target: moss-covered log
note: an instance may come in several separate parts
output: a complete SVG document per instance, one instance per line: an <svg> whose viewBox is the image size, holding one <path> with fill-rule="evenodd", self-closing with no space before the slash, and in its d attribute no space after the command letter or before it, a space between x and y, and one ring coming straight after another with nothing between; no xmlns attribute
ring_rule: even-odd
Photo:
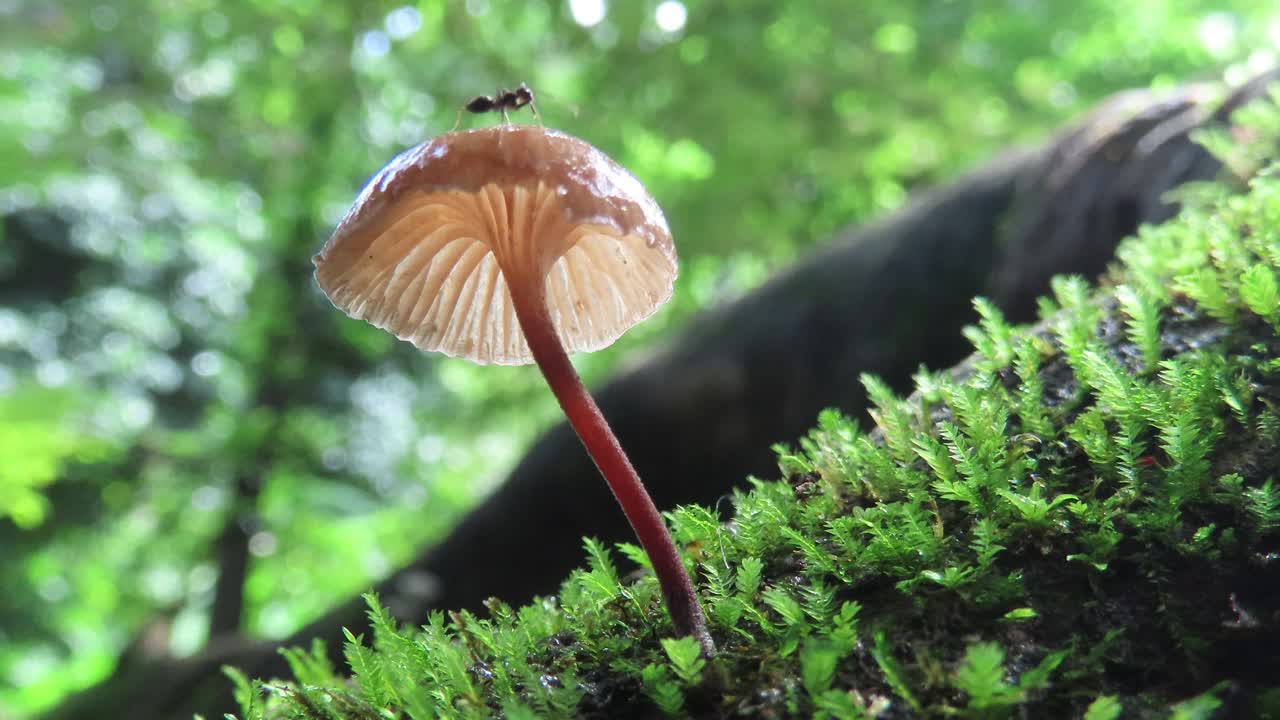
<svg viewBox="0 0 1280 720"><path fill-rule="evenodd" d="M1273 165L1238 196L1221 186L1198 186L1181 218L1127 241L1098 290L1076 276L1056 280L1035 328L1014 327L989 301L976 301L981 321L965 331L976 352L958 373L917 374L915 395L901 400L877 378L864 377L877 429L869 434L838 411L825 412L797 451L780 450L783 478L735 493L731 515L685 505L670 520L697 574L721 652L710 661L699 656L696 641L673 639L653 578L622 579L607 545L587 541L588 567L574 572L556 596L517 609L495 600L481 613L436 611L421 629L401 628L372 597L372 638L349 638L345 654L356 674L353 687L332 670L323 651L290 654L296 685L240 683L243 717L377 717L388 709L410 717L461 716L730 717L1274 717L1280 710L1280 468L1280 279L1280 182ZM1253 110L1251 142L1270 149L1280 138L1280 109ZM623 544L620 552L642 563L638 549Z"/></svg>

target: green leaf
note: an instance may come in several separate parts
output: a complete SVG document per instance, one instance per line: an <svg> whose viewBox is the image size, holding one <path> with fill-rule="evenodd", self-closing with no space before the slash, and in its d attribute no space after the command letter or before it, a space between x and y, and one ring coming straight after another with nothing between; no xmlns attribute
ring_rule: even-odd
<svg viewBox="0 0 1280 720"><path fill-rule="evenodd" d="M231 666L222 666L222 672L232 680L234 687L234 697L240 708L242 720L262 720L265 716L265 710L259 694L260 683L251 680L240 670Z"/></svg>
<svg viewBox="0 0 1280 720"><path fill-rule="evenodd" d="M975 571L973 567L948 566L942 573L928 568L920 573L922 577L943 587L954 590L972 581Z"/></svg>
<svg viewBox="0 0 1280 720"><path fill-rule="evenodd" d="M339 682L334 667L330 661L323 639L314 638L309 652L296 648L280 648L279 652L286 660L295 679L302 684L322 687L337 686Z"/></svg>
<svg viewBox="0 0 1280 720"><path fill-rule="evenodd" d="M805 624L805 613L799 602L790 594L782 588L775 587L765 591L763 598L764 602L781 616L787 625L792 626Z"/></svg>
<svg viewBox="0 0 1280 720"><path fill-rule="evenodd" d="M691 636L687 636L679 638L663 638L660 643L671 663L672 668L679 679L687 686L698 684L701 680L701 672L705 666L705 661L701 655L701 647L696 639Z"/></svg>
<svg viewBox="0 0 1280 720"><path fill-rule="evenodd" d="M736 580L737 590L741 598L750 603L759 589L763 567L763 562L759 557L749 556L742 559L739 568Z"/></svg>
<svg viewBox="0 0 1280 720"><path fill-rule="evenodd" d="M1161 353L1159 315L1160 307L1157 301L1143 294L1128 285L1121 285L1115 289L1116 297L1124 311L1129 317L1127 327L1130 340L1137 346L1141 352L1146 369L1150 371L1157 367L1161 359Z"/></svg>
<svg viewBox="0 0 1280 720"><path fill-rule="evenodd" d="M647 570L652 571L652 562L648 555L640 545L634 543L624 542L620 542L615 545L622 554L638 566Z"/></svg>
<svg viewBox="0 0 1280 720"><path fill-rule="evenodd" d="M816 698L831 687L837 666L842 656L841 650L828 640L811 640L806 642L799 655L802 685L812 698Z"/></svg>
<svg viewBox="0 0 1280 720"><path fill-rule="evenodd" d="M672 717L680 715L683 708L684 698L681 686L672 679L666 667L651 663L643 668L640 673L641 683L645 692L665 715Z"/></svg>
<svg viewBox="0 0 1280 720"><path fill-rule="evenodd" d="M1034 619L1038 617L1038 613L1034 608L1026 607L1021 607L1010 610L1002 616L1003 620L1016 622Z"/></svg>
<svg viewBox="0 0 1280 720"><path fill-rule="evenodd" d="M1048 523L1051 512L1062 504L1080 499L1076 495L1064 493L1055 496L1051 499L1042 497L1043 485L1038 482L1033 484L1027 495L1003 489L998 490L997 494L1018 512L1021 518L1030 524L1042 526Z"/></svg>
<svg viewBox="0 0 1280 720"><path fill-rule="evenodd" d="M1271 268L1260 264L1251 266L1240 278L1240 292L1241 298L1250 310L1269 322L1275 323L1277 319L1277 312L1280 308L1280 287Z"/></svg>
<svg viewBox="0 0 1280 720"><path fill-rule="evenodd" d="M1176 287L1187 295L1204 309L1213 318L1228 324L1234 324L1237 319L1236 307L1231 301L1217 272L1207 266L1178 277L1175 283Z"/></svg>
<svg viewBox="0 0 1280 720"><path fill-rule="evenodd" d="M1246 509L1259 531L1264 532L1280 527L1280 487L1276 486L1273 479L1269 478L1261 486L1247 488L1242 491Z"/></svg>
<svg viewBox="0 0 1280 720"><path fill-rule="evenodd" d="M1214 716L1216 710L1222 706L1222 702L1211 691L1177 704L1170 716L1170 720L1211 720Z"/></svg>
<svg viewBox="0 0 1280 720"><path fill-rule="evenodd" d="M1005 319L1003 313L988 299L981 297L975 297L972 304L980 317L980 323L978 327L969 326L962 329L964 335L973 345L986 367L993 369L1009 366L1014 356L1014 347L1012 341L1013 329Z"/></svg>
<svg viewBox="0 0 1280 720"><path fill-rule="evenodd" d="M1069 652L1064 650L1050 653L1039 663L1034 667L1022 673L1017 684L1023 691L1041 689L1047 686L1049 678L1067 656Z"/></svg>
<svg viewBox="0 0 1280 720"><path fill-rule="evenodd" d="M1083 720L1115 720L1120 717L1123 707L1119 700L1114 696L1110 696L1104 695L1097 698L1092 702L1086 710Z"/></svg>
<svg viewBox="0 0 1280 720"><path fill-rule="evenodd" d="M1005 655L1003 649L996 643L977 643L968 647L963 664L957 671L955 677L955 686L969 695L969 708L982 709L1008 704L1017 700L1011 693L1011 686L1004 681L1005 671L1003 664Z"/></svg>
<svg viewBox="0 0 1280 720"><path fill-rule="evenodd" d="M922 705L911 691L904 671L893 655L885 633L880 632L875 635L875 642L870 652L884 676L887 683L899 697L918 713L922 711Z"/></svg>
<svg viewBox="0 0 1280 720"><path fill-rule="evenodd" d="M392 687L384 666L382 657L372 649L363 645L362 636L356 636L344 627L343 632L347 642L344 648L344 654L352 671L354 678L368 702L375 707L384 707L391 704L395 698L395 692Z"/></svg>
<svg viewBox="0 0 1280 720"><path fill-rule="evenodd" d="M577 575L583 590L593 598L598 608L622 594L623 590L618 574L607 549L600 541L592 538L584 538L584 546L588 555L589 570Z"/></svg>

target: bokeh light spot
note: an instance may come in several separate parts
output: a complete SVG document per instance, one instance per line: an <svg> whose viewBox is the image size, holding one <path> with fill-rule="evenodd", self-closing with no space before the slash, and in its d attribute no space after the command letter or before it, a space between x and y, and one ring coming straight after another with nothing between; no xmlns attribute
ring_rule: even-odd
<svg viewBox="0 0 1280 720"><path fill-rule="evenodd" d="M369 31L361 35L360 46L365 55L374 58L385 56L390 51L390 38L385 32L378 30Z"/></svg>
<svg viewBox="0 0 1280 720"><path fill-rule="evenodd" d="M1230 54L1234 46L1237 33L1237 22L1235 17L1230 14L1218 12L1205 16L1199 24L1198 33L1201 44L1210 54L1217 58L1223 58Z"/></svg>
<svg viewBox="0 0 1280 720"><path fill-rule="evenodd" d="M418 31L422 25L421 15L417 8L410 6L403 6L388 13L384 22L384 26L388 34L392 39L399 40L409 37Z"/></svg>
<svg viewBox="0 0 1280 720"><path fill-rule="evenodd" d="M676 33L683 29L687 20L687 11L683 3L676 0L665 0L656 7L655 18L658 27L665 32Z"/></svg>
<svg viewBox="0 0 1280 720"><path fill-rule="evenodd" d="M278 547L278 542L276 536L272 533L268 531L260 531L255 533L250 537L249 544L249 550L252 555L259 557L266 557L274 554Z"/></svg>
<svg viewBox="0 0 1280 720"><path fill-rule="evenodd" d="M607 9L604 0L569 0L570 10L574 22L583 27L594 27L603 21L607 13Z"/></svg>

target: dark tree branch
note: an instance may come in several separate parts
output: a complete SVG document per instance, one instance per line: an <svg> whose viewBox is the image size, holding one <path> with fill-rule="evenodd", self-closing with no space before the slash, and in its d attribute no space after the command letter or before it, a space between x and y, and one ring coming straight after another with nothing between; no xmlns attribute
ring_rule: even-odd
<svg viewBox="0 0 1280 720"><path fill-rule="evenodd" d="M257 522L254 510L259 492L259 484L245 475L239 475L235 484L235 495L230 513L215 546L219 567L209 625L209 637L213 639L238 633L241 629L244 603L244 584L248 573L250 554L250 541Z"/></svg>

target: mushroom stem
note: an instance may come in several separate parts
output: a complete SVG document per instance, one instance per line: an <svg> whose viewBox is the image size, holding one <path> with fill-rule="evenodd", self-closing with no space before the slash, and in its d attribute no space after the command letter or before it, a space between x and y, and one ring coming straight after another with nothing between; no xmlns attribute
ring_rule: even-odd
<svg viewBox="0 0 1280 720"><path fill-rule="evenodd" d="M690 578L679 556L674 542L659 512L608 423L584 385L568 357L547 309L544 283L540 282L524 292L517 292L517 283L509 283L515 312L533 357L570 423L612 491L651 562L662 591L675 629L681 635L692 635L699 643L705 656L715 655L715 645L707 629L704 615Z"/></svg>

